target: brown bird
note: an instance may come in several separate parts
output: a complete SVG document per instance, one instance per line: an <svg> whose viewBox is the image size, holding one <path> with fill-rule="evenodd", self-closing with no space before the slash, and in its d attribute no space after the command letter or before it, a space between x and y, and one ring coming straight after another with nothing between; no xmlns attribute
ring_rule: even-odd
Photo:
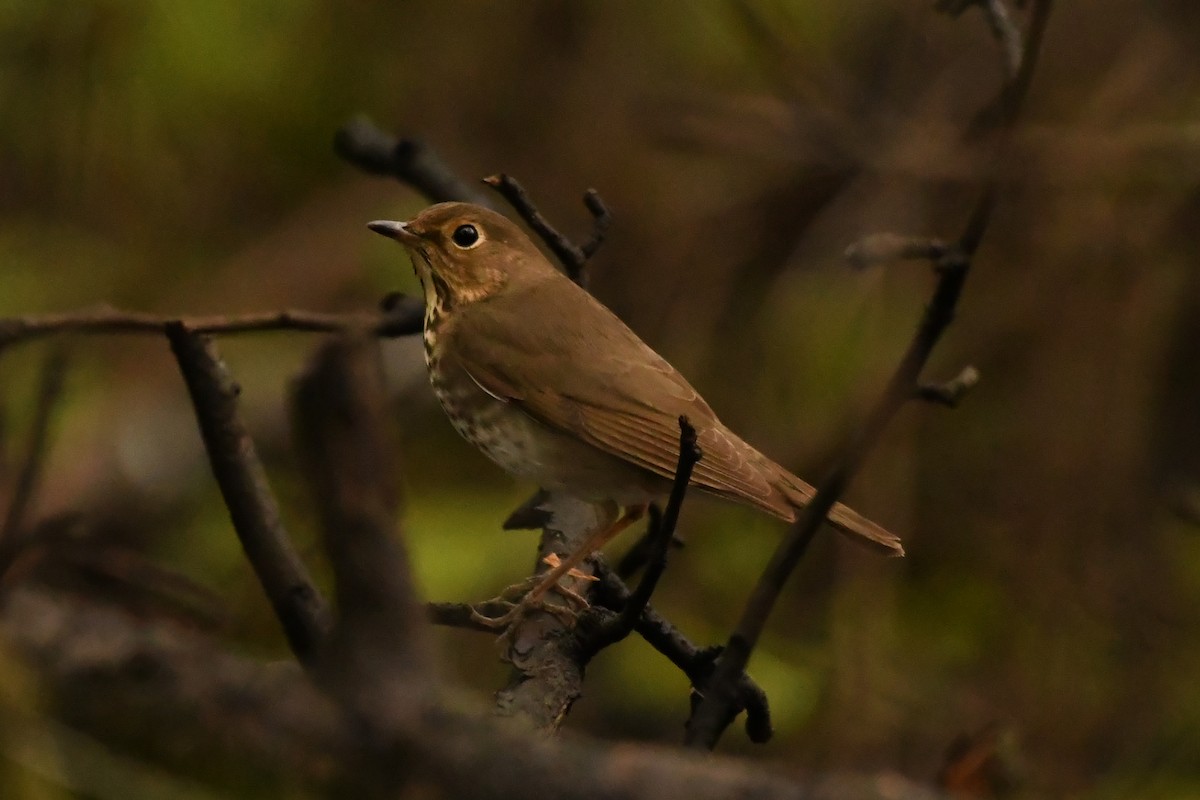
<svg viewBox="0 0 1200 800"><path fill-rule="evenodd" d="M408 222L376 221L367 226L407 247L425 295L424 345L431 384L445 412L458 432L508 472L551 490L612 507L615 522L592 533L581 549L560 563L526 599L534 602L571 568L643 514L649 502L669 492L679 453L679 417L684 415L695 428L703 456L692 473L691 485L790 521L815 494L813 487L760 453L727 428L690 384L607 308L554 267L517 225L496 212L466 203L438 203ZM840 532L892 555L904 555L899 538L842 504L835 504L827 518ZM615 506L625 509L617 520Z"/></svg>

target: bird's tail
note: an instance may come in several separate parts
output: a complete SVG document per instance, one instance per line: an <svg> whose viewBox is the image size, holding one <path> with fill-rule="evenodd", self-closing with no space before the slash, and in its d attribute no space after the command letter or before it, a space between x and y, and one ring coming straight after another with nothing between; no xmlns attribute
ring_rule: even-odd
<svg viewBox="0 0 1200 800"><path fill-rule="evenodd" d="M836 502L829 512L827 518L832 525L855 542L894 557L903 557L905 552L899 537L845 505ZM776 485L785 496L790 505L797 509L802 508L809 503L816 493L815 488L780 467L781 479Z"/></svg>

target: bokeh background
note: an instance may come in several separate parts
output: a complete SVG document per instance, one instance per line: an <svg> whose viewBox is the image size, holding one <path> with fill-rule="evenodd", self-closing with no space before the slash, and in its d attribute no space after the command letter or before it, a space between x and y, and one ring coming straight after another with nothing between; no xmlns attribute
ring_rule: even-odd
<svg viewBox="0 0 1200 800"><path fill-rule="evenodd" d="M732 427L780 461L815 479L881 387L916 325L933 280L920 263L852 270L841 254L861 234L878 231L954 236L978 190L959 132L1001 81L1000 56L978 13L952 21L923 2L484 3L303 0L199 3L9 0L0 13L0 315L26 315L98 305L170 313L372 309L385 291L417 289L405 255L363 227L364 221L413 216L425 203L410 188L360 174L332 154L333 132L360 112L397 134L419 135L468 178L504 171L521 178L551 219L578 236L589 230L580 195L595 186L616 214L611 236L592 265L593 291L691 379ZM852 504L905 536L909 558L888 562L824 536L798 571L750 667L771 697L778 736L761 748L731 729L722 749L808 771L889 770L932 781L956 736L994 729L1018 792L1032 796L1175 797L1200 795L1200 157L1200 6L1188 1L1095 0L1056 7L1000 202L955 321L928 372L944 380L972 363L983 379L957 411L913 403L892 425L851 490ZM285 659L287 649L229 528L166 342L155 336L70 339L70 370L35 518L73 526L80 541L186 576L197 588L165 601L256 656ZM429 599L481 600L529 571L534 535L502 532L498 523L533 487L514 484L453 434L426 388L418 341L387 343L406 508L402 526ZM698 642L722 642L783 527L750 511L693 496L681 526L689 545L675 556L655 604ZM284 413L288 384L316 342L310 334L274 333L222 341L289 525L318 572L322 567ZM646 646L632 640L597 659L567 727L617 738L677 742L688 710L686 680ZM3 491L10 492L47 344L25 344L2 353ZM439 632L443 670L486 703L506 674L487 635ZM73 796L55 770L8 738L0 759L29 797ZM4 702L49 709L33 682Z"/></svg>

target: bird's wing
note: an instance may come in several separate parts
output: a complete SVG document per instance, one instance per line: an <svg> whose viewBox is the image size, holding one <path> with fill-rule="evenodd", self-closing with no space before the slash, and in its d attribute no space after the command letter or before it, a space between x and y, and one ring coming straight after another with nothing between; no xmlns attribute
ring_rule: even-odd
<svg viewBox="0 0 1200 800"><path fill-rule="evenodd" d="M740 498L779 516L791 517L791 508L763 469L771 463L721 424L709 406L675 369L640 340L628 327L587 293L562 278L501 294L459 310L448 353L484 390L512 402L543 423L577 437L602 450L666 478L673 478L679 455L679 416L686 415L696 430L703 457L694 469L692 482L711 491Z"/></svg>

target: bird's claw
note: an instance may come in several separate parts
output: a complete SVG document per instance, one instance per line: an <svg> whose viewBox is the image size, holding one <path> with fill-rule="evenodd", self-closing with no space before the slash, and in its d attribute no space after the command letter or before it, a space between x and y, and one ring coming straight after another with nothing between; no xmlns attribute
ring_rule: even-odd
<svg viewBox="0 0 1200 800"><path fill-rule="evenodd" d="M477 624L496 629L504 628L508 633L518 621L534 611L542 611L553 615L565 626L573 625L577 618L577 611L587 610L591 606L582 594L560 583L551 586L545 591L555 591L566 601L566 605L550 603L540 597L531 597L530 593L535 592L543 579L539 574L507 587L495 598L471 606L470 619ZM596 581L596 577L572 568L563 576L581 580ZM553 569L561 563L559 557L553 553L543 558L544 562ZM508 609L499 615L484 613L499 608Z"/></svg>
<svg viewBox="0 0 1200 800"><path fill-rule="evenodd" d="M491 628L499 629L504 628L510 630L520 620L532 612L539 611L554 615L563 625L572 625L577 617L577 613L567 606L550 603L540 599L536 600L525 599L515 603L501 597L475 605L471 607L470 617L473 622ZM490 616L483 612L480 608L493 608L501 605L509 610L498 616ZM571 591L568 596L573 595L586 606L586 601Z"/></svg>

